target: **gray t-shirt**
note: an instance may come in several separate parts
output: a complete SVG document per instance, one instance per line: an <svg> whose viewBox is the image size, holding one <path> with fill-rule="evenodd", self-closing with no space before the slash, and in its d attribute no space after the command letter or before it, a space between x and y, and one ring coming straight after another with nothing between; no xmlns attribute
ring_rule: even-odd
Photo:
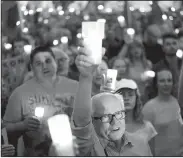
<svg viewBox="0 0 183 158"><path fill-rule="evenodd" d="M35 108L39 106L44 107L44 115L42 119L41 120L42 123L39 131L35 132L36 131L27 132L23 135L24 145L25 143L26 155L24 156L46 156L44 152L46 152L44 150L40 152L40 150L36 151L35 147L44 142L48 139L50 139L50 136L47 122L48 118L57 114L64 113L68 113L68 115L71 115L72 111L73 100L77 90L78 84L77 82L64 77L58 77L58 80L55 87L53 88L46 88L37 82L35 78L32 79L28 81L21 86L16 89L15 90L12 94L9 100L6 111L4 117L4 121L14 123L18 122L23 121L26 117L35 115ZM55 103L55 96L59 96L59 102Z"/></svg>

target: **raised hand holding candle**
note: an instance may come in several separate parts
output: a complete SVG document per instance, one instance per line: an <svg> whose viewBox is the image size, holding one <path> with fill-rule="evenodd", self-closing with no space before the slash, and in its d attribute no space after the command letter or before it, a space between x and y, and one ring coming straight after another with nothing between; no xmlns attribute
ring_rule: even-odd
<svg viewBox="0 0 183 158"><path fill-rule="evenodd" d="M48 119L48 124L50 132L54 147L56 148L57 156L75 156L73 145L73 139L70 125L68 116L64 114L59 114L61 115L56 115Z"/></svg>

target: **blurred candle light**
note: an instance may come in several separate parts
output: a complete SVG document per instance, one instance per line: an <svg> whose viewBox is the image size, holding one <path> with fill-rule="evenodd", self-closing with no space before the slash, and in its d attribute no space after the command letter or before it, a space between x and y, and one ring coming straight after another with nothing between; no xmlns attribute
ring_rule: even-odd
<svg viewBox="0 0 183 158"><path fill-rule="evenodd" d="M111 8L107 8L104 10L108 13L111 13L112 11L112 9Z"/></svg>
<svg viewBox="0 0 183 158"><path fill-rule="evenodd" d="M20 25L20 21L17 21L16 24L18 27Z"/></svg>
<svg viewBox="0 0 183 158"><path fill-rule="evenodd" d="M178 49L176 53L176 55L178 58L182 58L183 56L183 51L179 49Z"/></svg>
<svg viewBox="0 0 183 158"><path fill-rule="evenodd" d="M84 17L84 20L89 20L90 19L89 15L84 15L83 19Z"/></svg>
<svg viewBox="0 0 183 158"><path fill-rule="evenodd" d="M29 32L28 31L28 28L24 28L23 31L25 33Z"/></svg>
<svg viewBox="0 0 183 158"><path fill-rule="evenodd" d="M174 12L176 11L174 7L171 7L171 11Z"/></svg>
<svg viewBox="0 0 183 158"><path fill-rule="evenodd" d="M64 15L64 11L61 10L61 12L60 10L58 14L60 15Z"/></svg>
<svg viewBox="0 0 183 158"><path fill-rule="evenodd" d="M29 10L29 15L31 15L35 12L33 10Z"/></svg>
<svg viewBox="0 0 183 158"><path fill-rule="evenodd" d="M48 24L48 19L45 19L44 22L44 24Z"/></svg>
<svg viewBox="0 0 183 158"><path fill-rule="evenodd" d="M43 18L41 17L39 17L38 22L42 22L43 20Z"/></svg>
<svg viewBox="0 0 183 158"><path fill-rule="evenodd" d="M167 15L163 14L162 17L163 20L167 20Z"/></svg>
<svg viewBox="0 0 183 158"><path fill-rule="evenodd" d="M51 12L49 13L53 12L53 8L49 8L48 12Z"/></svg>
<svg viewBox="0 0 183 158"><path fill-rule="evenodd" d="M173 17L171 16L168 17L170 18L168 19L173 20Z"/></svg>
<svg viewBox="0 0 183 158"><path fill-rule="evenodd" d="M69 8L69 12L72 13L76 10L73 8Z"/></svg>
<svg viewBox="0 0 183 158"><path fill-rule="evenodd" d="M151 1L149 1L149 4L152 5L154 3Z"/></svg>
<svg viewBox="0 0 183 158"><path fill-rule="evenodd" d="M63 9L63 7L62 6L58 6L57 9L59 11Z"/></svg>
<svg viewBox="0 0 183 158"><path fill-rule="evenodd" d="M4 46L6 50L10 50L12 48L12 44L8 43L5 43Z"/></svg>
<svg viewBox="0 0 183 158"><path fill-rule="evenodd" d="M97 10L103 10L104 8L104 6L103 5L99 5L97 8L99 9Z"/></svg>
<svg viewBox="0 0 183 158"><path fill-rule="evenodd" d="M134 7L129 7L130 11L134 11L135 10Z"/></svg>
<svg viewBox="0 0 183 158"><path fill-rule="evenodd" d="M55 145L56 151L58 156L75 156L73 146L73 140L72 133L68 116L64 114L59 114L61 115L56 115L48 119L48 125L52 140L54 147Z"/></svg>
<svg viewBox="0 0 183 158"><path fill-rule="evenodd" d="M175 29L175 33L178 34L180 32L179 29Z"/></svg>
<svg viewBox="0 0 183 158"><path fill-rule="evenodd" d="M61 37L60 41L61 39L61 43L65 44L68 43L68 37L64 36L62 37Z"/></svg>
<svg viewBox="0 0 183 158"><path fill-rule="evenodd" d="M155 72L150 70L146 71L144 73L146 77L154 78L155 76Z"/></svg>
<svg viewBox="0 0 183 158"><path fill-rule="evenodd" d="M97 22L104 22L105 24L106 20L107 19L98 19Z"/></svg>
<svg viewBox="0 0 183 158"><path fill-rule="evenodd" d="M136 34L135 33L135 30L132 28L128 28L127 30L127 34L132 35Z"/></svg>
<svg viewBox="0 0 183 158"><path fill-rule="evenodd" d="M30 54L32 50L32 45L24 45L24 51L26 54Z"/></svg>
<svg viewBox="0 0 183 158"><path fill-rule="evenodd" d="M117 19L121 27L123 27L125 24L125 20L124 16L118 16L118 18Z"/></svg>
<svg viewBox="0 0 183 158"><path fill-rule="evenodd" d="M180 11L180 15L183 15L183 11Z"/></svg>
<svg viewBox="0 0 183 158"><path fill-rule="evenodd" d="M140 9L140 12L144 13L145 12L145 8L144 7L140 7L139 11Z"/></svg>
<svg viewBox="0 0 183 158"><path fill-rule="evenodd" d="M38 12L42 12L44 10L41 8L37 8L36 12L37 11Z"/></svg>
<svg viewBox="0 0 183 158"><path fill-rule="evenodd" d="M66 16L65 19L68 19L66 20L70 19L70 16Z"/></svg>
<svg viewBox="0 0 183 158"><path fill-rule="evenodd" d="M24 12L25 17L27 15L28 15L29 12L26 10Z"/></svg>
<svg viewBox="0 0 183 158"><path fill-rule="evenodd" d="M21 11L25 11L26 10L26 6L22 6L21 9Z"/></svg>
<svg viewBox="0 0 183 158"><path fill-rule="evenodd" d="M56 45L54 46L58 45L59 41L58 43L58 40L54 40L53 43L53 45Z"/></svg>
<svg viewBox="0 0 183 158"><path fill-rule="evenodd" d="M42 107L36 107L35 110L35 116L39 118L42 118L44 115L44 108Z"/></svg>
<svg viewBox="0 0 183 158"><path fill-rule="evenodd" d="M79 32L77 35L77 39L78 37L80 39L82 36L81 32L80 34Z"/></svg>

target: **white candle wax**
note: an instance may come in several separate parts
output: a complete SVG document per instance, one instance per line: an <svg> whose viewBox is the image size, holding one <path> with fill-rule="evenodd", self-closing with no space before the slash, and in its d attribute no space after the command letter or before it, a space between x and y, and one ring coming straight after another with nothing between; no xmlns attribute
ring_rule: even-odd
<svg viewBox="0 0 183 158"><path fill-rule="evenodd" d="M56 148L56 149L58 156L74 156L73 141L71 129L68 116L64 114L60 114L52 117L48 119L48 124L51 136L53 143Z"/></svg>
<svg viewBox="0 0 183 158"><path fill-rule="evenodd" d="M116 80L117 76L117 70L112 69L108 69L107 72L106 85L107 87L113 90L115 89Z"/></svg>

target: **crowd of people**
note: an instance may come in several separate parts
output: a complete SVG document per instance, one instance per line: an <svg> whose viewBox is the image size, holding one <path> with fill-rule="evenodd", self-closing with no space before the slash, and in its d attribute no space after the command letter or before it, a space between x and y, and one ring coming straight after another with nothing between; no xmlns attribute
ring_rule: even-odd
<svg viewBox="0 0 183 158"><path fill-rule="evenodd" d="M96 66L90 55L91 51L82 40L82 38L76 41L72 36L76 35L78 30L72 35L67 29L58 35L59 29L63 24L57 21L57 17L52 17L48 25L32 29L32 35L23 35L11 41L7 37L3 36L2 41L2 46L6 43L12 43L12 47L11 51L2 47L2 59L6 61L16 57L17 61L21 60L21 68L15 65L11 65L10 71L7 65L3 66L1 110L2 118L2 130L6 128L8 140L8 143L2 142L2 156L58 156L57 153L52 151L52 143L47 122L49 118L55 115L64 113L69 116L73 136L75 136L78 150L76 156L183 156L183 102L182 98L183 94L183 75L182 56L177 56L177 51L183 51L183 30L180 29L178 34L175 33L173 26L168 23L156 24L149 25L145 28L141 25L134 25L135 33L133 37L127 33L127 29L123 29L118 25L106 26L106 37L103 41L103 55L101 64ZM106 73L108 69L113 69L117 70L116 84L115 89L101 89L104 83ZM54 45L52 41L58 38L56 36L68 36L68 43ZM41 121L34 114L35 108L40 106L44 108L44 115ZM15 81L8 81L7 76L7 70L17 77ZM32 45L33 49L30 54L26 54L24 47L26 44ZM11 89L6 88L8 83L11 84ZM155 73L153 75L146 74L147 72ZM14 71L14 67L20 69ZM167 26L166 31L163 26ZM54 24L53 28L49 27ZM72 27L68 29L76 29Z"/></svg>

